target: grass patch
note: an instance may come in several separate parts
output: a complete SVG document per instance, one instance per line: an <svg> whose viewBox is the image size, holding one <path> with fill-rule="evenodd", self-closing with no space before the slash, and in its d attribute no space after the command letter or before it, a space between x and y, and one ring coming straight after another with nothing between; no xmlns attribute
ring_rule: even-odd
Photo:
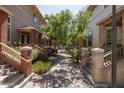
<svg viewBox="0 0 124 93"><path fill-rule="evenodd" d="M35 73L42 74L48 72L46 71L50 71L49 70L53 64L53 62L49 60L45 61L38 61L32 65L32 69Z"/></svg>

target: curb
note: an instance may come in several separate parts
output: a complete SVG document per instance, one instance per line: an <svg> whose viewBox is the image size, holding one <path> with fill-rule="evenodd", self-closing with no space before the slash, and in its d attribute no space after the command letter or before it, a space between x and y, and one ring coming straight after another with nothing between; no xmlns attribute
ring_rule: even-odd
<svg viewBox="0 0 124 93"><path fill-rule="evenodd" d="M31 73L31 75L30 75L25 79L22 81L23 82L13 88L23 88L26 84L31 78L34 74L35 73Z"/></svg>

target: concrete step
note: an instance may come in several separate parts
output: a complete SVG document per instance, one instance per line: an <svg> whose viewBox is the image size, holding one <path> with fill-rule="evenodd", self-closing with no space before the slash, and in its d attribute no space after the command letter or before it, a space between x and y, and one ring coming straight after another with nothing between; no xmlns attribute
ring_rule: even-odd
<svg viewBox="0 0 124 93"><path fill-rule="evenodd" d="M24 78L24 74L17 74L16 76L10 79L4 83L2 85L7 88L11 88L15 86L20 80Z"/></svg>
<svg viewBox="0 0 124 93"><path fill-rule="evenodd" d="M8 64L1 64L0 66L0 70L10 67L10 65Z"/></svg>
<svg viewBox="0 0 124 93"><path fill-rule="evenodd" d="M0 69L1 71L4 67L4 65L0 65Z"/></svg>
<svg viewBox="0 0 124 93"><path fill-rule="evenodd" d="M14 67L11 67L7 68L9 73L15 70L15 68Z"/></svg>
<svg viewBox="0 0 124 93"><path fill-rule="evenodd" d="M2 65L6 63L4 61L0 61L0 65Z"/></svg>
<svg viewBox="0 0 124 93"><path fill-rule="evenodd" d="M0 72L0 76L2 76L3 71L1 69Z"/></svg>
<svg viewBox="0 0 124 93"><path fill-rule="evenodd" d="M5 81L7 80L8 76L0 76L0 84L1 84Z"/></svg>
<svg viewBox="0 0 124 93"><path fill-rule="evenodd" d="M15 77L15 76L19 74L20 71L18 70L14 70L14 71L7 74L8 75L0 76L1 77L0 82L0 84L2 84L10 79Z"/></svg>
<svg viewBox="0 0 124 93"><path fill-rule="evenodd" d="M15 70L7 74L8 75L14 74L15 75L20 73L20 71L19 70Z"/></svg>
<svg viewBox="0 0 124 93"><path fill-rule="evenodd" d="M14 68L12 67L11 67L1 70L4 72L2 74L3 76L8 74L12 72L14 72Z"/></svg>

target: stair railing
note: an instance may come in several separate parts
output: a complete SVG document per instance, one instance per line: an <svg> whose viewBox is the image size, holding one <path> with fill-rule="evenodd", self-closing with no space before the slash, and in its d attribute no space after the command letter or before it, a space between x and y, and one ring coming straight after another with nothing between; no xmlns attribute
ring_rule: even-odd
<svg viewBox="0 0 124 93"><path fill-rule="evenodd" d="M21 62L21 58L22 59L27 62L28 62L26 59L21 56L21 53L20 53L6 45L6 44L0 42L0 53L12 59L12 60L20 63Z"/></svg>
<svg viewBox="0 0 124 93"><path fill-rule="evenodd" d="M111 62L112 54L112 50L108 51L110 52L105 53L104 58L104 66L107 67L111 65L112 63ZM121 59L124 55L124 47L121 47L116 50L117 60Z"/></svg>

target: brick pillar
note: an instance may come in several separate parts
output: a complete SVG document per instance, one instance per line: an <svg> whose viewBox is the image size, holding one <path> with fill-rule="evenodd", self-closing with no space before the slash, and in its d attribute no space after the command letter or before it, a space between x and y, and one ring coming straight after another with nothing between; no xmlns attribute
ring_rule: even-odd
<svg viewBox="0 0 124 93"><path fill-rule="evenodd" d="M23 46L25 47L21 47L21 56L25 58L27 61L26 61L23 59L21 59L21 69L26 75L27 76L31 74L31 66L32 62L31 64L32 56L32 48L27 46Z"/></svg>
<svg viewBox="0 0 124 93"><path fill-rule="evenodd" d="M0 42L7 44L7 34L8 36L7 28L7 24L8 14L7 14L4 12L0 10Z"/></svg>
<svg viewBox="0 0 124 93"><path fill-rule="evenodd" d="M80 51L81 64L83 66L88 63L88 59L90 59L87 57L90 57L86 54L89 54L88 48L81 48ZM85 56L86 55L88 56Z"/></svg>
<svg viewBox="0 0 124 93"><path fill-rule="evenodd" d="M100 83L105 83L104 72L104 50L99 48L94 48L91 50L92 54L92 63L93 61L92 70L92 75L91 73L93 81L97 84Z"/></svg>

